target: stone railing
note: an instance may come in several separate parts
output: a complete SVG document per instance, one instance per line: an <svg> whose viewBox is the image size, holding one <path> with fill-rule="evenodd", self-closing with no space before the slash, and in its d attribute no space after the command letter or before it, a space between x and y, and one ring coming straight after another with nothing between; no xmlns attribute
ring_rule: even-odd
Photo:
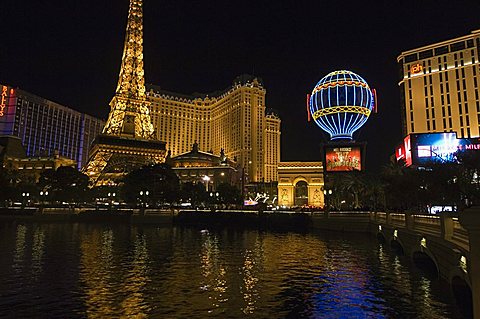
<svg viewBox="0 0 480 319"><path fill-rule="evenodd" d="M461 246L464 250L469 250L469 239L468 232L461 225L457 218L446 215L448 214L438 215L424 215L404 213L392 213L378 212L371 214L371 221L381 225L387 225L396 228L401 228L416 232L423 233L442 238L455 244Z"/></svg>

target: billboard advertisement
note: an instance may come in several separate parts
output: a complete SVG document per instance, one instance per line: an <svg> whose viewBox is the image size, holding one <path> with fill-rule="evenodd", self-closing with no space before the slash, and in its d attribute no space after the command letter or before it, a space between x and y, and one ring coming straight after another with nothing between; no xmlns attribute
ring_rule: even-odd
<svg viewBox="0 0 480 319"><path fill-rule="evenodd" d="M413 134L407 136L402 144L397 147L395 153L397 161L404 160L407 166L414 165L423 165L434 162L444 163L449 162L456 162L455 154L458 151L471 151L480 150L480 138L464 138L458 139L453 131L448 133L435 133Z"/></svg>
<svg viewBox="0 0 480 319"><path fill-rule="evenodd" d="M342 146L325 146L325 166L327 172L342 172L358 170L358 171L362 170L362 147L357 145L346 145Z"/></svg>
<svg viewBox="0 0 480 319"><path fill-rule="evenodd" d="M456 161L455 154L457 151L470 150L478 150L479 143L478 139L457 139L456 133L453 132L449 133L442 133L420 134L414 135L414 144L413 150L414 162L417 164L425 164L431 162L452 162Z"/></svg>

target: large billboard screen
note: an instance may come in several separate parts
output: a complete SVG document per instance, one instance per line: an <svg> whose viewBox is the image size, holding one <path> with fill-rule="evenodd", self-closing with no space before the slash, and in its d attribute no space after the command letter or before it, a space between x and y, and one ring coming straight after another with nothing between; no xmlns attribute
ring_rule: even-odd
<svg viewBox="0 0 480 319"><path fill-rule="evenodd" d="M327 172L341 172L358 170L358 171L362 170L362 150L361 146L329 146L325 147L325 164Z"/></svg>
<svg viewBox="0 0 480 319"><path fill-rule="evenodd" d="M477 149L476 146L479 142L474 139L456 139L456 133L442 133L420 134L414 135L414 140L413 150L414 162L417 164L426 164L432 162L452 162L456 161L455 154L457 151Z"/></svg>
<svg viewBox="0 0 480 319"><path fill-rule="evenodd" d="M457 151L463 151L480 150L480 139L476 138L462 138L458 139L453 131L448 133L432 133L416 134L408 135L404 140L404 144L396 147L396 157L397 161L401 160L405 160L407 166L412 165L425 165L434 162L444 163L457 161L455 157Z"/></svg>

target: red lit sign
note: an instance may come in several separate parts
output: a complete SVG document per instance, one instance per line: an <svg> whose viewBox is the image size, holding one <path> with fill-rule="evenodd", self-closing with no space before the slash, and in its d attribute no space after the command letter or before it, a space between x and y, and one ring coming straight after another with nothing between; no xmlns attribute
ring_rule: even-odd
<svg viewBox="0 0 480 319"><path fill-rule="evenodd" d="M2 90L0 102L0 117L3 117L5 113L4 114L4 110L6 106L6 100L8 87L4 86L2 86Z"/></svg>
<svg viewBox="0 0 480 319"><path fill-rule="evenodd" d="M403 143L398 146L397 147L395 153L396 158L397 162L401 160L403 160L405 161L406 154L405 153L405 147Z"/></svg>
<svg viewBox="0 0 480 319"><path fill-rule="evenodd" d="M404 138L405 162L407 167L408 166L412 165L412 159L411 146L411 142L410 135L409 135Z"/></svg>
<svg viewBox="0 0 480 319"><path fill-rule="evenodd" d="M340 171L346 171L361 170L361 148L357 146L352 147L341 147L327 148L325 153L326 155L326 170L331 172Z"/></svg>
<svg viewBox="0 0 480 319"><path fill-rule="evenodd" d="M411 66L411 72L412 76L413 74L417 74L423 71L423 66L421 64L417 63L417 64Z"/></svg>

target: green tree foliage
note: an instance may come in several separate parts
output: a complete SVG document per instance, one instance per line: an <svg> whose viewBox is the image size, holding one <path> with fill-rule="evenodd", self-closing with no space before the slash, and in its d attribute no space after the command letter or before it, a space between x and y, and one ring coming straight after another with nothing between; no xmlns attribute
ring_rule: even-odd
<svg viewBox="0 0 480 319"><path fill-rule="evenodd" d="M93 199L109 199L113 200L115 198L120 197L120 193L119 188L118 186L97 186L90 189L90 197ZM112 195L115 194L115 196Z"/></svg>
<svg viewBox="0 0 480 319"><path fill-rule="evenodd" d="M182 201L186 202L190 202L193 206L197 206L201 203L204 203L207 199L208 194L207 193L204 185L200 183L196 183L188 182L181 185L181 197Z"/></svg>
<svg viewBox="0 0 480 319"><path fill-rule="evenodd" d="M87 200L88 190L88 184L89 180L88 176L71 167L62 166L55 170L47 170L42 173L37 184L40 190L47 191L49 192L49 198L60 201L73 202L79 202Z"/></svg>
<svg viewBox="0 0 480 319"><path fill-rule="evenodd" d="M242 203L242 199L241 192L239 189L234 186L227 183L222 183L217 186L216 190L219 194L218 199L220 203L225 204L240 204Z"/></svg>
<svg viewBox="0 0 480 319"><path fill-rule="evenodd" d="M460 151L456 153L456 157L460 165L457 177L458 178L457 183L458 181L459 188L463 198L468 205L480 205L480 152L476 151Z"/></svg>
<svg viewBox="0 0 480 319"><path fill-rule="evenodd" d="M15 186L14 182L16 179L12 171L10 171L2 167L0 167L0 189L3 189L0 193L0 198L1 204L6 205L8 200L9 200L13 199L15 192Z"/></svg>
<svg viewBox="0 0 480 319"><path fill-rule="evenodd" d="M326 194L329 207L338 210L349 209L357 210L362 209L376 209L384 207L384 186L379 176L369 175L364 172L354 171L356 172L341 173L328 176L327 181L326 189L332 190L332 194Z"/></svg>
<svg viewBox="0 0 480 319"><path fill-rule="evenodd" d="M131 172L124 178L121 195L127 203L137 203L140 201L149 203L150 205L167 203L171 203L175 201L179 198L180 187L178 177L168 164L157 164L144 167ZM148 196L144 194L148 191ZM141 191L144 195L139 195Z"/></svg>
<svg viewBox="0 0 480 319"><path fill-rule="evenodd" d="M460 151L456 153L457 162L432 162L419 168L409 167L404 167L402 163L392 163L385 167L382 175L385 182L385 191L388 208L395 210L418 212L426 213L429 206L456 206L458 210L462 210L466 204L480 203L480 179L478 178L480 170L480 156L479 152Z"/></svg>
<svg viewBox="0 0 480 319"><path fill-rule="evenodd" d="M327 175L325 189L332 190L332 194L327 194L327 202L331 209L386 209L398 211L407 211L417 213L428 213L428 208L432 206L455 206L460 211L469 205L480 204L480 152L468 151L460 151L455 154L456 162L432 162L422 167L407 167L401 162L393 161L384 167L380 176L366 174L362 172L352 172Z"/></svg>

